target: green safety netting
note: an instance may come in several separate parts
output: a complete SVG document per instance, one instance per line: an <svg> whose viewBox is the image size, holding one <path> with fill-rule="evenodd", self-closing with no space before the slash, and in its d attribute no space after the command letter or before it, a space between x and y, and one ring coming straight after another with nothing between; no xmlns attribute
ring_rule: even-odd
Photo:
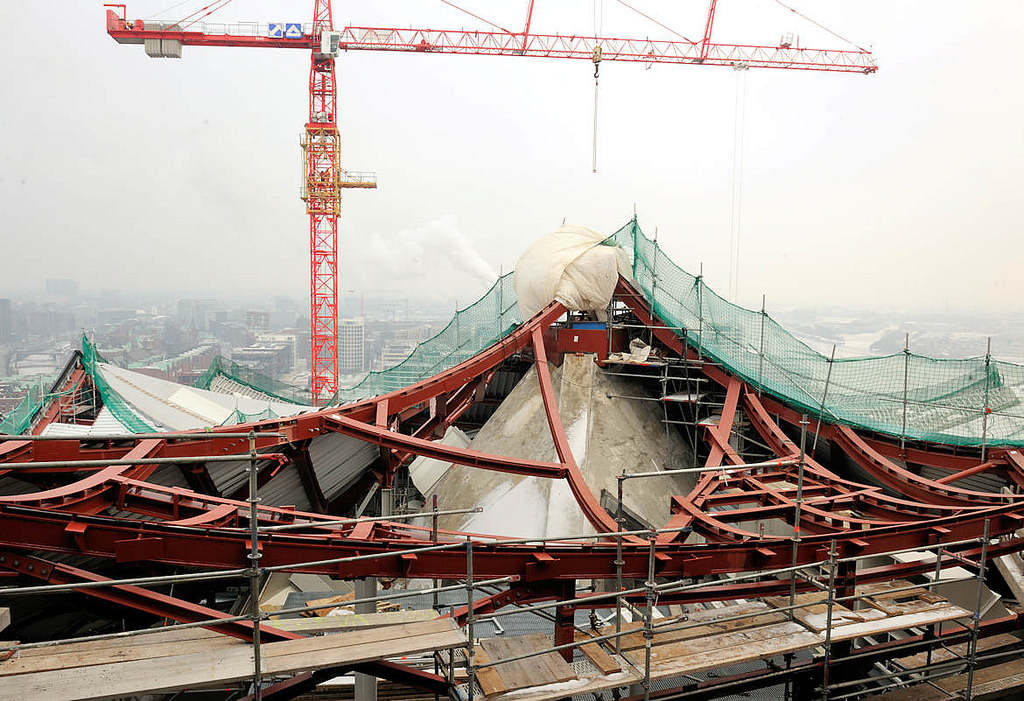
<svg viewBox="0 0 1024 701"><path fill-rule="evenodd" d="M274 399L287 403L309 405L311 400L309 393L272 378L249 367L241 365L218 355L213 360L209 368L195 381L194 386L201 389L209 390L217 377L222 376Z"/></svg>
<svg viewBox="0 0 1024 701"><path fill-rule="evenodd" d="M151 433L155 430L135 413L121 397L110 386L97 369L97 363L106 362L99 353L93 343L83 333L82 342L83 368L89 376L101 398L104 406L116 417L121 424L134 433Z"/></svg>
<svg viewBox="0 0 1024 701"><path fill-rule="evenodd" d="M1024 445L1024 366L1000 361L984 356L960 359L939 359L911 353L831 360L789 333L769 315L730 303L711 290L700 277L685 272L670 259L653 240L644 235L635 220L611 237L633 256L633 277L659 316L670 325L685 328L688 343L752 385L813 416L891 435L956 445Z"/></svg>
<svg viewBox="0 0 1024 701"><path fill-rule="evenodd" d="M813 416L895 436L956 445L1024 445L1024 366L982 356L962 359L938 359L907 352L885 356L830 360L788 332L768 314L743 308L720 297L699 278L681 269L640 228L635 218L609 237L606 242L620 246L630 255L634 280L661 319L671 326L688 329L680 335L693 347L752 385ZM341 403L392 391L431 376L469 358L510 332L520 323L512 274L500 278L478 302L460 311L442 332L420 344L405 362L387 370L370 374L359 384L341 390L331 403ZM278 398L289 396L269 384L227 374L221 364L205 382L220 372Z"/></svg>
<svg viewBox="0 0 1024 701"><path fill-rule="evenodd" d="M0 434L15 435L23 433L31 424L33 419L37 413L47 402L51 395L46 392L44 383L40 383L31 386L28 392L19 404L0 423Z"/></svg>
<svg viewBox="0 0 1024 701"><path fill-rule="evenodd" d="M514 286L513 272L500 277L482 297L471 305L457 312L447 326L431 338L417 345L413 352L401 363L389 369L370 373L359 383L349 388L342 388L331 403L343 403L396 390L445 370L469 359L504 336L521 323Z"/></svg>

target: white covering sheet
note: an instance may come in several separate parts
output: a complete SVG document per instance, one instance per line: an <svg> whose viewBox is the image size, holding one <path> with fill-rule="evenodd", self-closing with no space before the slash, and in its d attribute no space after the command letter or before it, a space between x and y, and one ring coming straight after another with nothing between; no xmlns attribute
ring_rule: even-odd
<svg viewBox="0 0 1024 701"><path fill-rule="evenodd" d="M629 262L626 253L615 245L602 245L607 236L580 226L564 226L533 243L518 261L515 270L515 284L520 312L523 319L528 319L553 300L557 300L571 310L582 311L602 311L607 307L615 288L619 274L629 275Z"/></svg>

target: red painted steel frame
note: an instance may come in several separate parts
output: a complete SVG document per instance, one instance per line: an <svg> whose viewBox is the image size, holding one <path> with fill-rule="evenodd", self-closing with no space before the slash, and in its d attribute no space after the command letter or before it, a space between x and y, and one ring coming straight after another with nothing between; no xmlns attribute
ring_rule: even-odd
<svg viewBox="0 0 1024 701"><path fill-rule="evenodd" d="M563 434L547 364L543 333L565 310L554 302L503 340L473 358L431 378L383 396L334 409L242 426L284 432L285 439L261 439L260 447L307 440L328 432L342 432L406 454L423 454L478 467L569 480L581 509L602 531L613 523L586 487ZM77 553L123 561L144 561L215 569L245 567L248 535L242 516L247 504L144 482L153 467L118 466L105 469L66 486L31 494L0 498L0 545L12 548ZM992 498L965 503L949 485L937 484L934 490L900 472L891 474L895 488L916 484L921 491L912 498L893 497L874 487L843 479L807 456L801 528L807 534L798 544L797 563L821 561L833 539L841 556L878 553L979 537L986 519L992 535L1005 538L989 550L992 556L1024 548L1024 539L1012 536L1024 523L1021 500ZM792 562L791 539L753 534L734 524L756 519L793 518L793 467L782 460L778 464L730 473L705 472L690 495L673 497L676 513L670 524L689 524L709 541L699 545L664 536L658 544L656 574L660 577L693 577L788 566ZM560 464L536 463L440 446L425 438L400 433L401 417L425 411L432 398L455 397L491 373L503 360L532 346L547 416ZM303 565L297 563L378 553L398 553L430 543L428 530L399 523L377 522L267 534L262 541L262 565L348 577L370 576L455 578L465 573L465 556L459 549L379 559ZM479 577L513 576L533 587L553 580L604 579L614 577L614 541L514 544L494 535L441 533L443 543L474 537L475 572ZM752 427L781 459L797 451L755 393L712 363L703 372L725 390L725 406L718 424L707 429L710 465L743 463L728 441L740 402ZM218 438L215 432L180 441L144 439L129 447L82 448L80 440L35 444L9 442L0 451L0 460L41 460L53 457L51 449L66 457L91 457L95 450L111 456L245 454L245 440ZM651 313L644 299L627 283L620 280L619 295L662 344L691 359L695 355ZM789 581L771 580L757 583L725 583L704 591L677 595L677 601L777 594ZM926 563L896 563L857 573L861 582L919 573L931 567ZM624 577L646 577L647 546L629 541L624 547ZM262 506L258 518L266 525L314 520L322 516ZM143 520L102 515L111 507L156 518ZM714 511L716 503L737 506L734 510ZM963 556L977 557L969 547Z"/></svg>

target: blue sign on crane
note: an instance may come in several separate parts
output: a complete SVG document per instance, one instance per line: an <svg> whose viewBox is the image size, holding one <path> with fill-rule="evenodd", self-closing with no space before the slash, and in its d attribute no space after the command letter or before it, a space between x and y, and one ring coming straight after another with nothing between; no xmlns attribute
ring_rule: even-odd
<svg viewBox="0 0 1024 701"><path fill-rule="evenodd" d="M280 38L299 39L303 37L302 23L269 23L268 34L268 38Z"/></svg>

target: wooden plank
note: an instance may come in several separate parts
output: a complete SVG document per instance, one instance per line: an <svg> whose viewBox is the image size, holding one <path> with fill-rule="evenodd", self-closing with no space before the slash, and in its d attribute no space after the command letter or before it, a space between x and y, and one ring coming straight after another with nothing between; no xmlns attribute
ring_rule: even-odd
<svg viewBox="0 0 1024 701"><path fill-rule="evenodd" d="M485 696L501 693L508 691L508 687L503 682L500 675L495 667L488 667L476 671L476 678L479 685ZM474 645L475 664L489 664L492 660L486 651L479 645Z"/></svg>
<svg viewBox="0 0 1024 701"><path fill-rule="evenodd" d="M767 659L820 646L824 641L824 634L811 632L798 623L786 622L720 633L702 638L676 642L652 648L652 679L657 680L705 671L730 665ZM883 619L847 624L832 631L832 640L837 641L886 631L903 629L968 615L968 611L952 606L946 606L935 610ZM643 676L630 669L625 669L619 674L596 676L571 689L571 695L582 695L628 685ZM563 698L568 694L565 688L550 687L519 691L513 695L499 695L488 701L552 701ZM642 665L643 652L628 653ZM718 609L714 612L721 618L732 614L728 610Z"/></svg>
<svg viewBox="0 0 1024 701"><path fill-rule="evenodd" d="M660 645L733 630L738 630L785 621L786 617L782 614L773 612L763 602L748 602L744 604L692 611L686 618L677 621L679 626L702 623L706 625L688 627L677 630L655 630L652 645ZM620 648L625 651L642 648L646 645L641 631L622 636ZM758 611L765 611L765 615L726 621L719 620ZM655 626L671 627L672 623L671 619L658 619L654 621ZM638 630L642 628L642 624L634 622L623 625L623 630ZM609 627L601 630L602 634L610 633L613 629Z"/></svg>
<svg viewBox="0 0 1024 701"><path fill-rule="evenodd" d="M972 689L972 699L978 700L1020 698L1020 689L1024 684L1024 663L1020 659L1009 662L975 670ZM965 691L967 684L967 674L960 674L939 679L932 679L934 686L919 684L867 697L864 701L944 701L950 698L949 694ZM1010 694L1015 689L1019 690L1015 696Z"/></svg>
<svg viewBox="0 0 1024 701"><path fill-rule="evenodd" d="M921 612L884 618L876 620L854 623L840 627L832 631L832 642L852 639L868 635L872 635L942 622L970 616L971 612L959 607L948 605Z"/></svg>
<svg viewBox="0 0 1024 701"><path fill-rule="evenodd" d="M750 646L805 632L805 628L797 622L788 622L713 635L652 647L651 655L652 661L668 662L676 658L723 651L736 646ZM637 650L626 653L638 665L644 664L645 650Z"/></svg>
<svg viewBox="0 0 1024 701"><path fill-rule="evenodd" d="M793 610L794 618L815 632L821 632L825 630L828 624L828 604L814 603ZM832 626L834 627L865 620L863 616L840 604L834 604L832 611ZM796 595L793 602L796 605L812 602L820 602L823 597L823 593L815 591ZM790 600L788 596L776 596L774 597L766 597L765 601L770 605L777 608L783 608L790 605Z"/></svg>
<svg viewBox="0 0 1024 701"><path fill-rule="evenodd" d="M599 642L583 643L579 648L584 655L605 675L616 673L621 671L621 665L614 660L604 649ZM576 631L574 639L577 643L594 637L581 631Z"/></svg>
<svg viewBox="0 0 1024 701"><path fill-rule="evenodd" d="M152 644L174 642L188 642L216 638L228 638L242 643L242 641L212 630L201 628L173 629L167 630L158 630L143 635L126 638L118 638L76 643L65 643L57 645L19 650L18 657L23 658L80 652L89 652L105 649L129 646L142 642L146 644Z"/></svg>
<svg viewBox="0 0 1024 701"><path fill-rule="evenodd" d="M41 671L73 668L135 660L153 659L179 655L184 651L210 653L225 647L247 645L244 641L227 636L222 636L193 640L185 644L181 642L168 642L146 643L144 637L131 639L133 643L87 651L66 652L47 655L18 656L0 664L0 677Z"/></svg>
<svg viewBox="0 0 1024 701"><path fill-rule="evenodd" d="M2 631L10 625L11 621L10 609L5 607L0 607L0 631Z"/></svg>
<svg viewBox="0 0 1024 701"><path fill-rule="evenodd" d="M749 660L766 659L791 652L795 652L819 645L821 639L819 635L809 632L797 625L800 631L789 635L776 636L757 645L735 646L722 651L705 652L671 659L671 663L652 664L652 679L657 680L704 671ZM571 695L583 695L629 685L642 679L643 674L631 669L624 669L621 673L588 679L585 683L571 689ZM551 701L566 698L567 690L555 688L551 689L538 689L535 693L519 692L514 695L496 696L492 701L505 699L517 701Z"/></svg>
<svg viewBox="0 0 1024 701"><path fill-rule="evenodd" d="M317 606L324 605L324 607L302 612L301 615L308 617L319 616L326 616L332 609L344 604L344 602L355 599L355 591L344 594L336 595L322 598L309 600L305 606Z"/></svg>
<svg viewBox="0 0 1024 701"><path fill-rule="evenodd" d="M896 599L908 599L916 597L929 591L922 587L918 587L906 589L908 587L912 587L913 583L906 580L892 580L884 582L870 583L857 587L857 593L867 595L877 601L882 601ZM889 591L895 589L902 589L902 591Z"/></svg>
<svg viewBox="0 0 1024 701"><path fill-rule="evenodd" d="M71 701L75 699L95 699L179 690L204 685L241 680L251 677L253 662L251 645L227 647L213 653L193 653L163 658L158 665L146 659L64 670L15 675L4 679L3 692L6 698L45 699L49 701ZM393 626L376 631L360 631L265 644L261 649L264 674L277 674L357 663L432 650L458 647L465 644L465 637L449 618L433 621Z"/></svg>
<svg viewBox="0 0 1024 701"><path fill-rule="evenodd" d="M549 652L542 655L507 663L499 663L495 668L508 691L513 691L533 686L568 681L577 678L570 665L556 652ZM491 660L500 660L546 649L553 646L545 634L528 634L530 635L482 639L481 644Z"/></svg>
<svg viewBox="0 0 1024 701"><path fill-rule="evenodd" d="M959 657L966 657L968 652L966 642L932 650L931 659L933 663L939 663ZM1020 642L1018 638L1009 634L1000 634L979 639L977 645L978 651L984 651L1004 646L1013 645ZM896 659L903 667L910 668L926 665L928 659L927 651L906 657Z"/></svg>
<svg viewBox="0 0 1024 701"><path fill-rule="evenodd" d="M334 616L320 616L312 618L272 618L269 623L280 630L295 632L330 632L373 628L436 619L438 614L430 609L379 613L357 614Z"/></svg>

